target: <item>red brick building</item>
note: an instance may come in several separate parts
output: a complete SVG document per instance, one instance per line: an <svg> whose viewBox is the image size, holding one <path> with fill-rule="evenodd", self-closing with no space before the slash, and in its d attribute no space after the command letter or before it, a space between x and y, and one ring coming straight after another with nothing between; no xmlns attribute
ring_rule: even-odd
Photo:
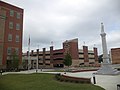
<svg viewBox="0 0 120 90"><path fill-rule="evenodd" d="M78 50L79 52L78 45L78 39L75 39L71 40L67 40L64 42L63 43L63 49L66 51L64 52L65 54L68 53L71 55L72 59L72 64L73 66L78 64L76 63L79 63L78 60L79 62L78 58L79 60L79 55Z"/></svg>
<svg viewBox="0 0 120 90"><path fill-rule="evenodd" d="M94 47L93 50L88 50L88 46L83 46L83 49L79 49L78 46L78 39L73 39L71 40L66 40L63 44L63 48L66 54L66 52L69 52L72 58L72 66L78 66L82 64L87 66L91 65L95 64L93 65L98 64L98 55L97 48Z"/></svg>
<svg viewBox="0 0 120 90"><path fill-rule="evenodd" d="M112 48L111 51L111 58L112 64L120 64L120 48Z"/></svg>
<svg viewBox="0 0 120 90"><path fill-rule="evenodd" d="M31 53L30 58L31 56L31 68L36 68L36 62L38 58L38 68L47 68L60 67L64 67L63 60L66 53L69 53L71 55L72 59L72 66L79 66L81 65L90 66L98 64L98 57L97 48L94 47L93 50L88 50L88 46L83 46L83 49L79 49L78 46L78 39L74 39L70 40L66 40L64 43L63 41L63 49L54 49L52 45L50 48L50 51L46 51L46 50L44 47L42 51L39 51L39 55L35 50L35 53L32 49ZM25 53L23 55L23 60L26 60L27 63L28 60L28 55L29 54Z"/></svg>
<svg viewBox="0 0 120 90"><path fill-rule="evenodd" d="M13 53L16 53L18 56L21 64L22 58L22 41L23 25L23 9L20 8L15 6L2 1L0 1L0 68L6 68L8 67L9 69L9 65L8 65L11 61L11 55L12 57Z"/></svg>

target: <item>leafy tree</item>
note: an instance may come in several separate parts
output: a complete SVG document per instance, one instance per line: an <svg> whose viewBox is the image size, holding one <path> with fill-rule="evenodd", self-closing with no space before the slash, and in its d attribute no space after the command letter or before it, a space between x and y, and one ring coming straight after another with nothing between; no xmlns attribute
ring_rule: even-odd
<svg viewBox="0 0 120 90"><path fill-rule="evenodd" d="M103 54L99 55L98 59L99 63L103 62Z"/></svg>
<svg viewBox="0 0 120 90"><path fill-rule="evenodd" d="M27 69L28 64L26 62L24 58L22 61L22 65L23 69Z"/></svg>
<svg viewBox="0 0 120 90"><path fill-rule="evenodd" d="M15 53L13 53L12 60L12 68L15 69L13 70L18 69L19 65L19 58L17 54Z"/></svg>
<svg viewBox="0 0 120 90"><path fill-rule="evenodd" d="M67 67L68 65L68 67L72 65L72 59L70 54L68 52L65 56L63 64L64 63Z"/></svg>

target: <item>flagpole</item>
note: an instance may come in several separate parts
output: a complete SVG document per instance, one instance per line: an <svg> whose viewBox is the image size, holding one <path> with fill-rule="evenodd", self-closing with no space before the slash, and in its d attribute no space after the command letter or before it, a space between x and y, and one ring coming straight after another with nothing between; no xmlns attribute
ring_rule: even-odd
<svg viewBox="0 0 120 90"><path fill-rule="evenodd" d="M28 71L30 68L30 35L29 35L28 48Z"/></svg>

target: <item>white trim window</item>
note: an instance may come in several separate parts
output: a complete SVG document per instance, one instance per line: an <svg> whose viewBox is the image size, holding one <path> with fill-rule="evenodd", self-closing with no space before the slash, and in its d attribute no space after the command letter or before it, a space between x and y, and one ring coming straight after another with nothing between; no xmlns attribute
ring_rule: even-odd
<svg viewBox="0 0 120 90"><path fill-rule="evenodd" d="M9 29L13 29L13 22L9 22Z"/></svg>
<svg viewBox="0 0 120 90"><path fill-rule="evenodd" d="M8 41L12 41L12 34L8 34Z"/></svg>
<svg viewBox="0 0 120 90"><path fill-rule="evenodd" d="M19 35L16 35L16 42L19 42L20 40L20 39Z"/></svg>
<svg viewBox="0 0 120 90"><path fill-rule="evenodd" d="M19 48L15 48L15 51L16 55L19 55Z"/></svg>
<svg viewBox="0 0 120 90"><path fill-rule="evenodd" d="M10 16L12 16L13 18L14 14L14 10L10 10Z"/></svg>
<svg viewBox="0 0 120 90"><path fill-rule="evenodd" d="M20 30L20 24L18 22L16 25L16 30Z"/></svg>
<svg viewBox="0 0 120 90"><path fill-rule="evenodd" d="M18 19L20 19L20 13L18 11L16 17Z"/></svg>
<svg viewBox="0 0 120 90"><path fill-rule="evenodd" d="M13 48L9 47L7 49L7 55L11 55L12 49Z"/></svg>

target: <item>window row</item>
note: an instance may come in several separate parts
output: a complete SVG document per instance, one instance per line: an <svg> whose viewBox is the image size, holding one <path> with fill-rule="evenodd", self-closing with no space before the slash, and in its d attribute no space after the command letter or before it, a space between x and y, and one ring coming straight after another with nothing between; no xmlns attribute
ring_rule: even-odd
<svg viewBox="0 0 120 90"><path fill-rule="evenodd" d="M7 50L7 55L11 55L15 53L12 53L12 47L8 47ZM15 50L14 50L16 55L19 55L19 48L15 48Z"/></svg>
<svg viewBox="0 0 120 90"><path fill-rule="evenodd" d="M14 10L10 10L10 16L13 17L14 17L15 13L15 11ZM21 16L19 12L16 13L16 18L19 19L20 19Z"/></svg>
<svg viewBox="0 0 120 90"><path fill-rule="evenodd" d="M13 37L12 34L8 34L8 41L12 41ZM15 41L18 42L20 41L20 36L18 35L16 35Z"/></svg>
<svg viewBox="0 0 120 90"><path fill-rule="evenodd" d="M13 29L14 25L13 22L9 22L9 29ZM20 30L20 24L18 23L16 23L16 30Z"/></svg>

